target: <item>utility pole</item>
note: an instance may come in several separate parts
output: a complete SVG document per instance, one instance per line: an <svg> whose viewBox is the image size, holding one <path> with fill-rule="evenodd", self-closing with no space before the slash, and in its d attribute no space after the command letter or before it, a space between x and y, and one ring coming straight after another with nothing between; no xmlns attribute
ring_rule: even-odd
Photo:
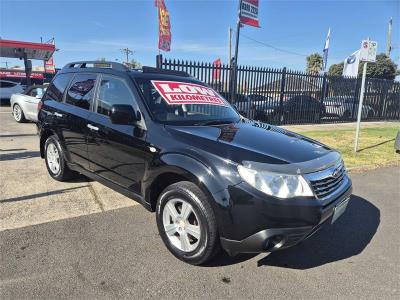
<svg viewBox="0 0 400 300"><path fill-rule="evenodd" d="M235 46L235 53L233 61L233 68L232 66L233 72L232 81L231 102L235 103L236 98L237 84L237 75L238 59L239 41L241 24L240 20L242 0L239 0L238 16L237 23L236 35Z"/></svg>
<svg viewBox="0 0 400 300"><path fill-rule="evenodd" d="M128 47L120 50L126 55L126 64L128 67L129 63L129 55L132 55L133 53L132 49L131 51Z"/></svg>
<svg viewBox="0 0 400 300"><path fill-rule="evenodd" d="M229 56L229 66L231 65L232 55L232 29L230 26L228 29L228 40Z"/></svg>
<svg viewBox="0 0 400 300"><path fill-rule="evenodd" d="M389 57L390 57L391 49L391 43L392 27L392 17L389 22L388 31L387 39L387 43L386 56Z"/></svg>

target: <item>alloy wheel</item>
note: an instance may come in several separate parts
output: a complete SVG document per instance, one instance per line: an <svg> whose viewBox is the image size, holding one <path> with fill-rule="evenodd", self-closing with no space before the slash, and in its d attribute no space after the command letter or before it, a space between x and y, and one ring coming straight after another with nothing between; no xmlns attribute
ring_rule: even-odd
<svg viewBox="0 0 400 300"><path fill-rule="evenodd" d="M21 122L22 115L22 111L19 105L14 105L13 112L13 113L15 120L19 122L20 120Z"/></svg>
<svg viewBox="0 0 400 300"><path fill-rule="evenodd" d="M51 144L48 144L46 152L47 162L49 168L54 175L57 175L60 171L60 155L58 150L55 144L53 143L49 143Z"/></svg>
<svg viewBox="0 0 400 300"><path fill-rule="evenodd" d="M201 229L198 217L191 204L182 199L170 199L165 205L162 218L163 222L163 227L169 240L175 247L184 252L193 252L199 244L201 236Z"/></svg>

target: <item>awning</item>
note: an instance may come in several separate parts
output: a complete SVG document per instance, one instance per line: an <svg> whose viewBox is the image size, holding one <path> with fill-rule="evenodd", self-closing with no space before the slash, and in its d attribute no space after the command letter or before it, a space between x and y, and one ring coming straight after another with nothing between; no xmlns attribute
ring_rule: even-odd
<svg viewBox="0 0 400 300"><path fill-rule="evenodd" d="M47 61L53 54L55 50L55 45L51 44L40 43L24 42L20 41L2 40L0 38L0 57L18 58L23 59L25 53L27 59L45 60Z"/></svg>

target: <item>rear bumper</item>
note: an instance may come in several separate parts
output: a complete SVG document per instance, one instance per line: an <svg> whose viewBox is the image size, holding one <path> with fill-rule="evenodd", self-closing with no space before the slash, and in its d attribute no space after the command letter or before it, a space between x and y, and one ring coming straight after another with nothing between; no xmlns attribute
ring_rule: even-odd
<svg viewBox="0 0 400 300"><path fill-rule="evenodd" d="M343 201L350 198L352 191L351 184L344 193L338 198L331 202L327 206L321 207L316 211L314 206L313 210L310 207L310 213L315 215L316 222L307 226L285 227L286 223L282 222L280 227L263 229L240 240L235 240L221 237L221 246L227 251L229 255L235 255L239 253L251 253L270 252L291 247L297 244L311 236L319 230L323 226L331 224L331 222L335 207ZM286 206L285 209L290 215L295 207Z"/></svg>

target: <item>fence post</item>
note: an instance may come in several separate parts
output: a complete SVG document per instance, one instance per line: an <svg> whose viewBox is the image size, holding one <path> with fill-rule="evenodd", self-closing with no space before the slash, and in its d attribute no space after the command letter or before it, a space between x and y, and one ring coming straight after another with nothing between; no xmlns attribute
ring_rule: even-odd
<svg viewBox="0 0 400 300"><path fill-rule="evenodd" d="M323 79L322 88L321 103L323 104L325 98L327 94L327 74L328 73L324 72Z"/></svg>
<svg viewBox="0 0 400 300"><path fill-rule="evenodd" d="M156 54L156 68L162 68L162 58L163 60L162 54L158 54L157 56Z"/></svg>
<svg viewBox="0 0 400 300"><path fill-rule="evenodd" d="M281 85L280 88L280 104L279 115L279 125L283 125L280 123L282 123L283 109L283 105L285 89L286 73L286 67L284 67L282 71Z"/></svg>

